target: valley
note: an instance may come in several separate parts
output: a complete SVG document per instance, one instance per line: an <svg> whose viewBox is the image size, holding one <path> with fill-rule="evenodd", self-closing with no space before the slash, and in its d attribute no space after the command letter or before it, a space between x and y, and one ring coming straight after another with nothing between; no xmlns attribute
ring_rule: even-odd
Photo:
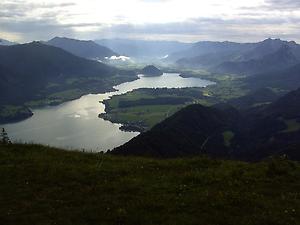
<svg viewBox="0 0 300 225"><path fill-rule="evenodd" d="M105 113L105 105L101 103L113 96L118 96L142 88L178 88L198 86L201 87L214 84L215 83L197 78L182 78L177 74L164 74L166 75L155 77L145 77L140 75L138 79L113 86L112 90L102 94L91 94L85 95L78 99L62 104L51 106L43 105L44 102L33 102L30 104L44 107L38 107L33 110L34 114L30 119L16 123L7 124L3 126L9 133L13 141L18 141L30 143L31 142L72 149L84 149L87 151L106 151L125 143L138 134L137 132L126 132L119 130L121 121L110 120L114 123L98 118L98 114ZM152 123L156 123L162 119L159 114L158 108L152 110L157 116L153 119ZM132 129L129 131L140 131L142 130Z"/></svg>
<svg viewBox="0 0 300 225"><path fill-rule="evenodd" d="M195 88L155 89L141 89L118 96L115 96L103 102L106 106L106 113L99 115L102 117L111 121L124 124L122 128L126 130L143 131L147 130L159 122L181 109L191 104L199 104L207 106L211 106L215 104L231 101L251 93L251 88L246 88L245 77L241 76L222 74L214 74L201 70L182 70L178 69L181 77L186 78L197 78L210 80L216 83L213 85L209 85L205 87ZM175 69L165 68L166 71L172 72L176 71ZM260 103L259 99L252 104Z"/></svg>
<svg viewBox="0 0 300 225"><path fill-rule="evenodd" d="M258 114L281 97L300 86L298 75L298 64L299 48L296 43L273 39L269 39L256 43L206 42L185 45L175 42L130 42L130 46L138 45L139 54L133 54L127 45L123 45L121 41L104 41L102 46L93 41L82 41L74 39L56 37L46 42L34 42L20 45L0 46L2 81L0 90L5 94L0 97L0 121L9 133L13 141L38 143L71 149L84 149L88 151L104 151L111 150L126 143L140 133L146 133L191 105L198 105L225 110L228 115L249 118L249 124L261 118L247 115ZM225 126L215 142L221 144L212 148L221 152L224 147L229 151L249 141L246 132L252 132L252 128L241 128L238 121L231 123L229 128ZM298 131L298 117L282 118L282 123L275 121L270 122L278 125L282 134ZM146 44L161 46L160 54L167 54L163 57L156 57L154 51L151 54ZM244 71L224 69L225 65L237 64L236 69L243 65ZM203 135L204 141L210 143L211 136ZM289 62L283 66L279 63L283 58ZM175 129L183 129L185 125L179 124ZM185 143L184 139L179 135L177 139ZM115 47L123 50L120 55ZM216 112L220 117L223 112ZM255 67L259 73L250 68ZM172 47L174 52L168 52ZM266 65L263 70L260 65ZM112 43L119 44L113 47ZM203 128L201 124L198 130Z"/></svg>

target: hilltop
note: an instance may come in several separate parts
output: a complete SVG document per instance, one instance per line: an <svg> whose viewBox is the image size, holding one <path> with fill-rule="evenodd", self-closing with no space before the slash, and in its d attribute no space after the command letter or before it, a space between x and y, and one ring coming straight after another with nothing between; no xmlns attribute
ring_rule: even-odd
<svg viewBox="0 0 300 225"><path fill-rule="evenodd" d="M148 76L158 76L163 75L163 72L156 67L152 65L151 65L144 67L141 72L143 75Z"/></svg>

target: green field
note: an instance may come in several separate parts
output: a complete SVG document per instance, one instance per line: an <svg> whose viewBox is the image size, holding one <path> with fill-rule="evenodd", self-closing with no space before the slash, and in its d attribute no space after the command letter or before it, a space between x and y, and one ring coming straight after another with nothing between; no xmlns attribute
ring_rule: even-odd
<svg viewBox="0 0 300 225"><path fill-rule="evenodd" d="M185 70L181 72L183 77L193 77L205 79L210 80L216 82L216 85L212 85L205 88L205 90L208 95L216 97L219 101L226 101L233 98L237 98L243 96L247 94L251 91L245 84L243 80L246 77L242 76L235 75L229 74L216 74L210 73L206 71L200 70Z"/></svg>
<svg viewBox="0 0 300 225"><path fill-rule="evenodd" d="M272 159L257 163L248 163L233 161L214 160L205 157L165 160L114 156L65 151L37 145L9 145L0 147L0 223L6 225L56 224L60 225L99 224L126 224L130 225L137 224L161 224L231 225L235 224L250 225L270 224L275 225L295 225L300 223L300 167L299 163L281 159Z"/></svg>
<svg viewBox="0 0 300 225"><path fill-rule="evenodd" d="M180 109L190 104L196 103L200 103L204 105L211 105L217 102L215 98L210 96L205 95L205 89L201 88L165 89L140 89L124 94L125 95L114 96L110 99L104 102L106 106L106 114L100 116L114 122L125 124L133 124L141 126L147 129L178 111Z"/></svg>
<svg viewBox="0 0 300 225"><path fill-rule="evenodd" d="M141 124L147 129L171 115L186 105L152 105L150 106L141 106L131 107L127 109L123 110L115 110L111 111L107 114L103 115L103 119L104 118L117 123L128 124L132 123L135 124Z"/></svg>

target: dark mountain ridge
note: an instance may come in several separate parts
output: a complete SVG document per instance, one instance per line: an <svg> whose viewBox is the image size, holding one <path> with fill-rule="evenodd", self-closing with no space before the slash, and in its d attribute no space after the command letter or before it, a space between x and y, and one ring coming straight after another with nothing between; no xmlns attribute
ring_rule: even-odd
<svg viewBox="0 0 300 225"><path fill-rule="evenodd" d="M258 73L248 77L244 80L247 86L248 87L253 90L254 89L258 89L268 87L279 89L288 90L293 90L299 87L300 85L300 63L297 63L297 64L291 67L283 69L276 71L271 71L260 73Z"/></svg>
<svg viewBox="0 0 300 225"><path fill-rule="evenodd" d="M30 73L27 71L31 68L36 72L38 72L42 75L44 74L46 75L56 73L56 75L60 73L65 73L73 76L82 75L83 70L87 70L90 66L91 68L87 75L96 75L96 70L101 68L103 71L108 73L113 71L113 68L101 63L81 58L59 48L46 45L39 42L31 42L33 43L19 45L9 46L4 46L0 47L0 60L1 65L8 67L23 74ZM32 64L38 62L43 64L41 65L37 64L32 68Z"/></svg>
<svg viewBox="0 0 300 225"><path fill-rule="evenodd" d="M0 46L0 123L15 122L32 116L32 113L28 107L32 107L48 105L56 105L67 101L76 99L86 94L111 91L113 86L118 84L136 79L136 72L134 71L116 69L94 60L90 60L76 56L60 48L55 47L37 42L32 43L12 46Z"/></svg>
<svg viewBox="0 0 300 225"><path fill-rule="evenodd" d="M278 153L283 154L287 154L294 159L300 160L300 151L293 148L291 150L290 146L300 146L300 108L298 107L300 103L300 88L280 98L271 104L253 108L245 111L238 111L227 104L223 104L212 107L206 107L199 105L192 105L185 108L151 129L150 131L143 133L122 146L117 148L112 152L115 154L130 155L151 156L166 158L205 154L215 157L234 158L248 160L257 160Z"/></svg>
<svg viewBox="0 0 300 225"><path fill-rule="evenodd" d="M106 56L107 57L115 56L119 56L119 54L104 46L102 46L92 41L88 41L72 39L63 37L56 37L45 43L52 46L61 48L77 56L90 59L95 59L104 60Z"/></svg>
<svg viewBox="0 0 300 225"><path fill-rule="evenodd" d="M62 81L72 77L90 76L95 77L107 77L116 73L116 69L110 67L98 62L89 60L75 56L59 48L54 47L42 44L38 42L32 42L34 43L10 46L0 46L0 79L4 82L1 82L1 93L0 102L9 104L22 102L27 99L35 93L44 88L47 83L57 81Z"/></svg>
<svg viewBox="0 0 300 225"><path fill-rule="evenodd" d="M162 157L172 157L194 155L205 153L209 150L214 151L219 149L219 153L215 152L215 154L219 154L224 155L224 148L220 143L220 139L223 141L218 134L224 130L230 129L231 123L228 115L214 108L205 107L200 105L192 105L183 109L169 118L153 127L150 131L143 133L122 146L113 151L114 153L140 155Z"/></svg>

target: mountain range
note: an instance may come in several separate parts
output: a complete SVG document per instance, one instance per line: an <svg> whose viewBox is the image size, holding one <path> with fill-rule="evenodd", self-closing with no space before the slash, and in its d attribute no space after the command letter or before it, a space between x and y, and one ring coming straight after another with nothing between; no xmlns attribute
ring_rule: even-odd
<svg viewBox="0 0 300 225"><path fill-rule="evenodd" d="M222 42L200 42L195 44L187 50L174 53L169 57L169 60L175 61L178 66L185 67L203 68L217 73L226 73L246 75L253 75L259 73L266 73L286 69L299 63L300 63L300 46L296 43L292 41L283 41L279 39L268 39L257 43L244 43Z"/></svg>
<svg viewBox="0 0 300 225"><path fill-rule="evenodd" d="M107 47L123 55L129 56L135 58L136 60L140 60L152 58L159 59L163 58L167 58L171 53L184 50L190 47L193 44L173 41L160 41L140 40L118 39L103 39L94 41L99 44Z"/></svg>
<svg viewBox="0 0 300 225"><path fill-rule="evenodd" d="M3 39L0 38L0 47L2 45L7 46L14 45L18 43L13 42Z"/></svg>
<svg viewBox="0 0 300 225"><path fill-rule="evenodd" d="M204 153L217 157L226 157L244 159L258 159L277 152L282 149L294 158L299 157L298 153L290 152L290 146L299 144L300 112L297 106L300 104L300 89L283 96L271 90L275 89L292 90L300 87L300 56L299 45L294 42L268 39L262 42L251 44L242 44L230 42L203 42L197 43L189 50L183 51L180 55L189 53L196 55L201 49L202 55L193 58L198 59L202 56L210 65L210 69L235 71L242 74L246 73L250 75L244 79L244 83L252 92L248 95L229 101L225 104L219 104L212 107L197 105L188 106L154 127L149 131L140 135L112 152L120 154L146 155L164 157L173 157L200 154ZM129 73L96 61L87 59L79 50L90 49L96 43L62 38L55 38L48 42L67 43L74 43L72 51L50 45L49 43L35 42L20 45L0 46L0 109L6 105L21 105L29 101L42 99L52 93L76 88L82 90L88 86L87 90L107 90L112 87L114 77L121 73ZM80 52L80 57L71 53L75 48ZM218 66L212 67L215 62ZM70 84L70 80L76 81ZM225 61L220 63L221 58ZM175 56L171 54L170 59Z"/></svg>

